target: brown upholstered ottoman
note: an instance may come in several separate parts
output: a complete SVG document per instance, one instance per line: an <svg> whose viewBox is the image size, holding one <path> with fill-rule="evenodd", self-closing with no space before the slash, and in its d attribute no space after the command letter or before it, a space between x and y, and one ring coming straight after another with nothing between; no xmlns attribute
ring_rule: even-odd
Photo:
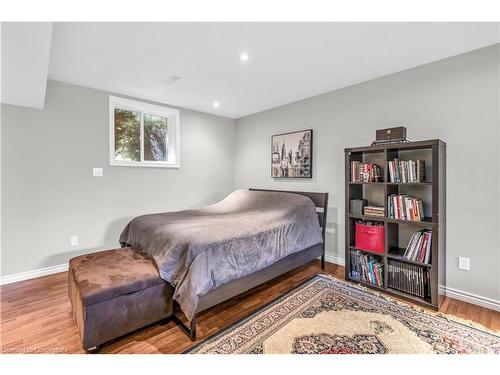
<svg viewBox="0 0 500 375"><path fill-rule="evenodd" d="M80 334L83 348L88 351L98 349L101 344L157 321L164 319L172 315L173 307L172 296L173 290L169 283L160 278L158 271L153 261L144 254L132 248L126 248L92 253L76 257L70 260L68 273L69 283L69 295Z"/></svg>

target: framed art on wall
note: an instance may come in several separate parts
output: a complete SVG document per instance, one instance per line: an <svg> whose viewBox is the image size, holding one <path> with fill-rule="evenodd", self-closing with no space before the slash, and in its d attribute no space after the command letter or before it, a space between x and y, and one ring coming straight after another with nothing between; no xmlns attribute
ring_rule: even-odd
<svg viewBox="0 0 500 375"><path fill-rule="evenodd" d="M272 135L271 140L271 177L276 178L312 178L312 129L305 130L281 134Z"/></svg>

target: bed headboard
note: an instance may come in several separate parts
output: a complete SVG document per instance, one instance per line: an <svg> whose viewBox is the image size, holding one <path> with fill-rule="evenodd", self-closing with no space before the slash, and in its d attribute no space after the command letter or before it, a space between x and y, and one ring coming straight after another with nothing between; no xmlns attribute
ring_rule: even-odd
<svg viewBox="0 0 500 375"><path fill-rule="evenodd" d="M269 189L261 189L249 188L250 191L258 191L279 192L290 193L302 195L310 198L313 202L315 204L320 226L322 231L323 241L323 248L322 267L324 268L325 237L326 231L327 214L328 204L328 193L311 192L293 191L273 190Z"/></svg>

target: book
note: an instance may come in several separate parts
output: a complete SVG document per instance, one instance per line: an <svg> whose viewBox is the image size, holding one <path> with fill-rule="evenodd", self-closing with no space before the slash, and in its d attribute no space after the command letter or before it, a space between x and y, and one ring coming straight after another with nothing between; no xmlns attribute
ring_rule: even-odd
<svg viewBox="0 0 500 375"><path fill-rule="evenodd" d="M369 216L385 217L385 207L373 206L365 206L363 210L363 214Z"/></svg>
<svg viewBox="0 0 500 375"><path fill-rule="evenodd" d="M433 230L423 229L416 232L411 236L404 253L402 257L406 259L423 263L429 264L431 251L432 231Z"/></svg>
<svg viewBox="0 0 500 375"><path fill-rule="evenodd" d="M384 265L375 256L364 254L357 250L351 250L350 263L351 263L350 274L350 278L364 282L382 287L384 284L383 269Z"/></svg>
<svg viewBox="0 0 500 375"><path fill-rule="evenodd" d="M428 234L428 238L427 247L425 251L424 263L429 264L430 260L431 252L432 232L433 231L428 231L427 234Z"/></svg>
<svg viewBox="0 0 500 375"><path fill-rule="evenodd" d="M389 206L387 207L388 217L393 219L415 221L419 221L423 220L425 216L424 214L423 203L420 198L413 197L405 195L400 195L392 194L388 196L387 205Z"/></svg>
<svg viewBox="0 0 500 375"><path fill-rule="evenodd" d="M431 294L430 289L430 270L424 267L414 264L405 263L397 260L389 259L388 262L388 287L397 290L420 297L424 299L430 299Z"/></svg>
<svg viewBox="0 0 500 375"><path fill-rule="evenodd" d="M427 248L428 241L428 237L429 237L428 233L424 233L422 237L423 238L422 243L421 249L419 250L418 259L419 262L423 262L424 261Z"/></svg>
<svg viewBox="0 0 500 375"><path fill-rule="evenodd" d="M389 179L391 183L410 183L425 182L425 160L400 160L396 158L396 159L386 162L388 163Z"/></svg>
<svg viewBox="0 0 500 375"><path fill-rule="evenodd" d="M373 163L365 163L358 161L351 161L351 182L359 183L362 182L383 182L383 171L381 166L377 164Z"/></svg>

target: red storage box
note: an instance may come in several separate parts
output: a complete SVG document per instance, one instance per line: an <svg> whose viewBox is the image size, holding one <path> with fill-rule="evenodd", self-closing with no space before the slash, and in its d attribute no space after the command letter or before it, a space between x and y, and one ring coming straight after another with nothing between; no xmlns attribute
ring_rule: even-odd
<svg viewBox="0 0 500 375"><path fill-rule="evenodd" d="M384 249L385 229L383 225L378 226L368 225L361 223L355 222L355 247L360 249L369 250L379 253L384 253Z"/></svg>

